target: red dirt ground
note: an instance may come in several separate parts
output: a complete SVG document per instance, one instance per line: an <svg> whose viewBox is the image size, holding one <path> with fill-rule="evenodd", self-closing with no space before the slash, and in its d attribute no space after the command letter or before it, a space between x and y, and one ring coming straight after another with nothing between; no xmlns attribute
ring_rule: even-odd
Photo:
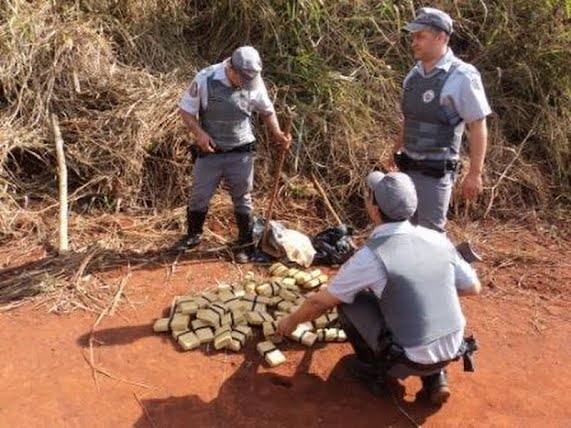
<svg viewBox="0 0 571 428"><path fill-rule="evenodd" d="M171 303L173 296L213 285L216 279L237 280L239 271L229 263L193 263L180 260L175 273L167 277L165 268L133 271L123 291L132 304L122 303L114 316L104 318L97 327L94 357L97 366L110 375L97 374L95 383L90 365L88 339L97 314L76 311L68 315L49 314L44 306L27 305L0 314L0 379L0 427L239 427L405 427L413 425L399 411L391 395L376 399L350 378L338 362L350 349L349 344L334 344L308 351L296 345L284 347L287 363L273 370L262 364L251 343L246 352L239 354L209 353L205 351L180 352L169 337L153 334L151 324ZM569 287L571 280L571 248L569 241L553 238L546 229L529 231L524 228L506 228L485 232L476 225L464 235L475 237L486 260L477 266L485 289L481 296L463 300L469 331L477 336L481 348L476 357L476 373L463 373L458 362L449 369L453 397L439 410L416 401L414 396L420 385L417 378L406 379L394 392L398 405L420 425L432 427L571 427L571 335ZM118 282L123 274L116 272L105 277Z"/></svg>

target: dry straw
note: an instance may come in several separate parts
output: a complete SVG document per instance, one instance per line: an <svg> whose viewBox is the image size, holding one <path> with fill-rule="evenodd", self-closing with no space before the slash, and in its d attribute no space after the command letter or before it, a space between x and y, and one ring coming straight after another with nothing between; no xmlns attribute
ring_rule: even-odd
<svg viewBox="0 0 571 428"><path fill-rule="evenodd" d="M0 8L0 242L22 239L55 243L52 219L57 211L56 161L49 114L58 115L68 164L71 250L79 250L92 239L87 233L90 213L124 212L133 216L158 214L162 222L143 232L173 237L181 233L191 167L187 148L193 137L184 129L177 114L177 101L194 73L207 64L225 58L238 44L255 44L263 54L265 78L280 115L286 103L294 108L294 141L277 199L276 216L302 230L321 227L316 218L331 219L309 178L314 174L342 219L362 227L366 223L359 192L364 174L388 155L398 129L400 87L404 75L413 62L403 26L419 3L411 1L289 1L269 0L196 1L170 0L137 1L55 0L36 2L5 0ZM467 218L516 216L531 209L539 211L569 204L571 112L571 38L570 11L563 1L508 0L501 2L432 2L452 13L458 29L451 42L456 53L481 69L494 114L490 119L490 147L485 176L485 191L477 205L467 206L458 198L452 213ZM275 149L260 126L255 198L258 207L263 207L274 167ZM225 199L213 205L211 212L228 236L230 204Z"/></svg>

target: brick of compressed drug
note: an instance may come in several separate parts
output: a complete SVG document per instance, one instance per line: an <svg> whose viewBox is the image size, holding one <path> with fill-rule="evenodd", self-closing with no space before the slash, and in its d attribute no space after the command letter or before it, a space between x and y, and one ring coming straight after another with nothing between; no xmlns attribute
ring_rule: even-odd
<svg viewBox="0 0 571 428"><path fill-rule="evenodd" d="M285 312L289 312L289 309L294 306L295 306L294 303L291 302L286 300L283 300L277 304L277 309L280 311Z"/></svg>
<svg viewBox="0 0 571 428"><path fill-rule="evenodd" d="M234 287L231 284L227 283L219 283L217 286L217 292L219 293L228 291L232 291Z"/></svg>
<svg viewBox="0 0 571 428"><path fill-rule="evenodd" d="M272 321L274 320L272 316L266 312L261 312L249 311L251 312L246 312L245 316L248 323L248 324L253 325L262 325L262 323L268 321Z"/></svg>
<svg viewBox="0 0 571 428"><path fill-rule="evenodd" d="M316 329L319 329L327 327L336 321L337 321L338 317L336 313L326 313L317 318L313 321L313 324Z"/></svg>
<svg viewBox="0 0 571 428"><path fill-rule="evenodd" d="M244 291L247 293L254 293L258 284L256 282L252 281L251 281L244 284Z"/></svg>
<svg viewBox="0 0 571 428"><path fill-rule="evenodd" d="M298 289L298 287L294 278L286 277L282 279L280 283L282 286L284 288L296 290Z"/></svg>
<svg viewBox="0 0 571 428"><path fill-rule="evenodd" d="M226 347L230 344L232 340L231 329L229 326L223 326L216 329L214 335L214 349L219 350Z"/></svg>
<svg viewBox="0 0 571 428"><path fill-rule="evenodd" d="M258 295L254 293L246 293L241 299L244 301L255 301L263 304L267 304L271 301L271 297Z"/></svg>
<svg viewBox="0 0 571 428"><path fill-rule="evenodd" d="M317 340L324 342L343 342L347 340L346 334L342 329L334 328L325 328L316 330Z"/></svg>
<svg viewBox="0 0 571 428"><path fill-rule="evenodd" d="M185 352L186 351L200 347L201 342L197 335L192 331L188 330L180 332L174 331L172 332L173 337Z"/></svg>
<svg viewBox="0 0 571 428"><path fill-rule="evenodd" d="M301 272L299 269L295 268L289 268L287 273L287 277L295 278L295 275Z"/></svg>
<svg viewBox="0 0 571 428"><path fill-rule="evenodd" d="M166 332L170 331L169 323L170 319L171 318L159 318L161 319L157 319L153 325L153 331L158 333L159 332Z"/></svg>
<svg viewBox="0 0 571 428"><path fill-rule="evenodd" d="M247 339L249 339L253 337L253 332L252 328L247 325L238 325L240 326L233 327L233 331L237 331L240 332L245 335Z"/></svg>
<svg viewBox="0 0 571 428"><path fill-rule="evenodd" d="M304 345L309 347L313 346L317 339L317 335L312 331L313 327L310 323L302 323L297 326L295 330L291 333L290 337L294 340Z"/></svg>
<svg viewBox="0 0 571 428"><path fill-rule="evenodd" d="M323 272L319 269L316 269L311 271L310 270L309 274L312 279L315 278L319 277L322 273Z"/></svg>
<svg viewBox="0 0 571 428"><path fill-rule="evenodd" d="M208 343L213 341L214 337L214 331L211 325L200 319L195 320L191 321L191 328L199 338L201 341L201 343Z"/></svg>
<svg viewBox="0 0 571 428"><path fill-rule="evenodd" d="M267 306L271 307L275 307L281 302L286 300L279 296L271 296L267 305Z"/></svg>
<svg viewBox="0 0 571 428"><path fill-rule="evenodd" d="M306 282L312 279L310 274L302 271L299 271L298 273L293 276L293 277L295 280L297 285L303 286Z"/></svg>
<svg viewBox="0 0 571 428"><path fill-rule="evenodd" d="M218 295L220 302L224 304L226 306L228 310L232 310L237 308L241 306L241 296L237 296L235 293L231 292L223 292Z"/></svg>
<svg viewBox="0 0 571 428"><path fill-rule="evenodd" d="M271 367L275 367L282 363L286 361L285 356L275 347L274 343L268 341L264 341L258 343L256 347L258 352L265 360Z"/></svg>
<svg viewBox="0 0 571 428"><path fill-rule="evenodd" d="M273 296L278 296L280 289L281 291L281 287L278 282L272 281L271 282L267 282L260 285L256 288L256 292L261 296L266 296L268 297Z"/></svg>
<svg viewBox="0 0 571 428"><path fill-rule="evenodd" d="M233 326L237 326L243 323L245 324L247 322L245 316L245 312L240 310L236 310L229 312L230 321L230 325Z"/></svg>
<svg viewBox="0 0 571 428"><path fill-rule="evenodd" d="M214 339L214 332L212 327L208 326L205 325L194 329L193 330L196 335L199 339L201 344L208 343L212 342Z"/></svg>
<svg viewBox="0 0 571 428"><path fill-rule="evenodd" d="M241 303L241 307L246 311L251 311L266 312L267 308L267 303L271 300L264 296L260 296L253 294L247 294L242 297Z"/></svg>
<svg viewBox="0 0 571 428"><path fill-rule="evenodd" d="M291 302L295 302L299 299L300 295L299 294L287 289L283 288L280 291L279 296L286 300Z"/></svg>
<svg viewBox="0 0 571 428"><path fill-rule="evenodd" d="M195 298L195 302L197 303L199 309L201 309L205 308L218 300L218 296L217 295L213 293L206 292Z"/></svg>
<svg viewBox="0 0 571 428"><path fill-rule="evenodd" d="M235 352L236 352L240 351L243 347L248 337L247 334L240 330L232 330L231 333L232 339L228 345L227 344L226 348Z"/></svg>
<svg viewBox="0 0 571 428"><path fill-rule="evenodd" d="M179 313L175 313L172 318L171 318L169 323L169 327L171 331L183 331L187 330L190 320L190 316Z"/></svg>
<svg viewBox="0 0 571 428"><path fill-rule="evenodd" d="M193 297L189 296L181 296L177 301L177 308L180 313L190 315L196 314L199 308L197 303Z"/></svg>
<svg viewBox="0 0 571 428"><path fill-rule="evenodd" d="M304 283L302 287L307 290L312 290L320 286L320 283L318 278L314 278Z"/></svg>
<svg viewBox="0 0 571 428"><path fill-rule="evenodd" d="M283 264L278 262L274 264L270 267L269 272L271 276L280 277L282 277L287 276L288 268L284 265Z"/></svg>
<svg viewBox="0 0 571 428"><path fill-rule="evenodd" d="M282 342L283 338L282 336L276 334L277 328L277 322L275 321L271 321L269 322L264 322L262 325L262 331L265 339L272 342L273 343L278 343Z"/></svg>
<svg viewBox="0 0 571 428"><path fill-rule="evenodd" d="M211 304L208 308L199 310L196 315L197 319L203 320L212 326L217 327L230 323L230 317L225 309L224 305L219 304L215 303L216 304Z"/></svg>

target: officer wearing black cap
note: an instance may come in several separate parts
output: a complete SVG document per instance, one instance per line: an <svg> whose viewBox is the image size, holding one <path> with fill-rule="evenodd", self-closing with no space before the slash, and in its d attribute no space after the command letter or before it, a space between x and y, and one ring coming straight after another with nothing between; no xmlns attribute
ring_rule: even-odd
<svg viewBox="0 0 571 428"><path fill-rule="evenodd" d="M467 126L470 152L470 166L462 185L463 196L473 200L482 190L482 173L487 145L487 131L486 118L491 112L479 74L475 67L457 58L447 44L453 32L453 22L449 15L435 8L425 7L417 10L415 19L404 28L412 34L412 50L418 62L404 79L402 101L403 127L393 148L395 164L411 177L417 189L419 203L413 221L421 225L444 233L447 212L456 175L464 127Z"/></svg>
<svg viewBox="0 0 571 428"><path fill-rule="evenodd" d="M315 319L330 308L337 306L341 324L356 353L346 360L347 368L375 392L382 391L386 377L401 378L420 376L424 385L418 396L438 406L448 399L450 392L444 368L461 354L465 343L463 336L465 323L458 296L479 294L481 287L475 271L460 255L444 234L419 226L415 226L409 222L417 208L417 194L410 176L400 172L385 174L374 172L367 177L369 192L366 201L367 212L375 227L364 247L359 250L343 266L328 288L308 297L297 311L281 320L278 325L278 334L288 335L301 323Z"/></svg>
<svg viewBox="0 0 571 428"><path fill-rule="evenodd" d="M258 52L253 46L243 46L235 49L230 58L201 70L192 81L189 87L184 93L179 106L182 118L195 137L194 146L197 158L193 168L193 177L189 203L187 210L187 234L179 244L180 249L191 248L199 244L210 200L222 179L230 191L239 232L238 242L241 248L235 255L235 260L240 263L248 262L252 242L253 210L251 194L253 187L253 153L255 141L252 123L252 114L256 112L260 113L274 140L286 150L289 146L292 136L284 134L280 128L274 109L261 76L262 62Z"/></svg>

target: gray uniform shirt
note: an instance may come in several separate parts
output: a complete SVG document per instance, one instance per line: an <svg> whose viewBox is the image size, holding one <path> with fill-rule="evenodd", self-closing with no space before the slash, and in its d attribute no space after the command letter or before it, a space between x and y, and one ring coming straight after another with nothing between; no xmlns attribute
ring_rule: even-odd
<svg viewBox="0 0 571 428"><path fill-rule="evenodd" d="M183 110L192 115L198 114L201 109L203 110L207 109L208 103L208 97L207 78L212 77L227 86L231 86L224 69L226 64L226 61L209 66L203 69L196 75L180 100L179 107ZM248 104L248 108L253 112L259 112L265 114L270 114L274 112L274 107L272 102L269 97L265 84L262 83L260 87L248 92L249 97Z"/></svg>
<svg viewBox="0 0 571 428"><path fill-rule="evenodd" d="M440 104L454 110L462 119L464 123L470 123L477 120L483 119L492 112L485 93L480 74L474 66L463 61L455 56L450 47L445 54L436 64L434 69L429 73L425 73L422 63L418 62L411 70L405 78L403 84L403 88L405 87L408 79L415 73L428 78L439 72L440 69L447 72L455 61L459 65L451 74L446 81L442 89L440 97ZM416 158L415 153L409 153L402 149L411 157Z"/></svg>
<svg viewBox="0 0 571 428"><path fill-rule="evenodd" d="M375 255L368 247L364 246L360 249L344 264L327 289L329 293L345 303L352 303L356 295L363 290L371 290L380 299L387 283L388 276L385 268L379 264ZM454 358L463 339L463 328L456 332L439 339L428 345L423 345L416 347L405 347L405 353L410 360L423 364L429 364ZM420 233L425 234L432 232L413 225L407 221L383 224L376 227L371 234L370 238L395 234ZM478 281L477 274L470 265L457 255L454 267L456 286L458 290L470 288Z"/></svg>

